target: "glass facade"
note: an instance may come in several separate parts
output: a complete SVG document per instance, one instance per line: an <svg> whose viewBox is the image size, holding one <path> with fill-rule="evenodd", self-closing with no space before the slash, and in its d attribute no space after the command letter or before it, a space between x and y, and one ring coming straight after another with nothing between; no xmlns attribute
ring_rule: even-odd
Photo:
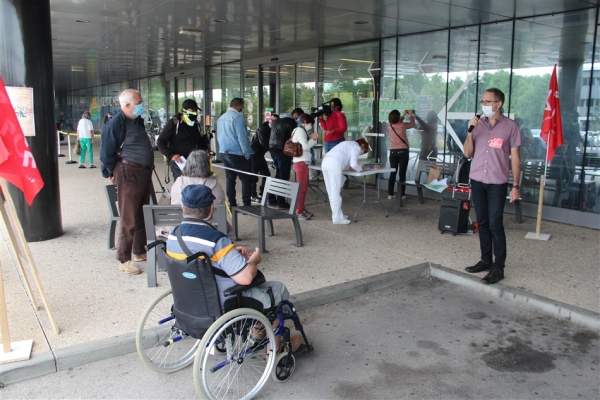
<svg viewBox="0 0 600 400"><path fill-rule="evenodd" d="M485 89L495 87L505 92L504 113L519 122L523 143L521 150L523 177L522 202L538 204L540 175L546 174L547 184L543 201L546 206L600 213L596 199L600 185L600 68L597 26L597 8L516 20L495 21L491 23L387 38L375 41L321 48L318 60L261 64L242 71L240 62L205 67L207 89L202 76L175 78L166 81L163 75L70 92L57 102L59 120L75 127L82 111L93 111L97 130L102 128L102 117L108 111L118 111L118 92L127 87L139 88L148 107L147 121L160 127L184 98L194 97L204 110L213 101L215 117L221 115L234 97L246 97L245 115L250 129L255 130L264 118L263 111L289 112L296 106L309 112L311 107L336 97L341 99L348 124L347 140L354 140L363 134L370 141L373 151L369 156L387 165L389 156L388 114L392 110L415 109L418 125L408 132L411 159L407 179L413 179L419 160L430 158L449 161L461 156L469 119L480 109L479 102ZM558 65L559 86L563 126L564 143L549 164L545 163L546 144L539 138L550 78L554 64Z"/></svg>

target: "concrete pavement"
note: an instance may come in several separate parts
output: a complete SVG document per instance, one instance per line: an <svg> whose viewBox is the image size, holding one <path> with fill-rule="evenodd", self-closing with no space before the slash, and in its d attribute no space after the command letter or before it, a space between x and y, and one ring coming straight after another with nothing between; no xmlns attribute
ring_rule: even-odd
<svg viewBox="0 0 600 400"><path fill-rule="evenodd" d="M291 293L308 295L315 300L315 290L320 290L334 302L341 294L357 295L366 289L345 290L344 286L363 280L386 281L390 278L384 274L420 265L444 267L445 280L452 277L468 279L464 285L481 290L496 291L495 297L516 299L586 326L597 324L600 308L599 231L543 221L542 231L553 235L549 242L524 240L525 233L535 230L535 220L526 217L521 225L515 224L512 214L505 217L508 247L508 261L505 280L499 286L485 287L462 270L477 261L478 241L476 237L440 235L436 228L440 202L428 198L424 205L417 204L416 197L410 196L402 209L395 211L393 201L383 200L391 212L387 219L379 205L369 204L360 211L357 222L347 226L332 225L328 204L308 191L307 208L316 215L311 221L301 221L305 246L300 248L295 247L295 235L289 221L275 221L275 236L266 238L267 252L260 267L267 277L285 282ZM97 170L77 169L77 165L64 165L65 158L59 160L64 235L53 240L29 244L61 333L55 334L44 310L34 310L27 297L4 235L0 255L7 298L8 318L12 341L34 339L33 357L30 361L0 365L0 382L9 383L134 350L133 333L144 308L168 283L166 273L158 272L159 288L147 288L145 275L129 276L119 271L114 251L107 249L106 239L109 215L103 189L106 182ZM241 217L239 245L254 247L258 244L255 219ZM353 188L343 192L345 213L353 213L362 200L362 190ZM164 176L164 164L157 151L156 162L159 176ZM217 170L221 184L225 181L223 171ZM32 362L40 366L36 374L30 366Z"/></svg>

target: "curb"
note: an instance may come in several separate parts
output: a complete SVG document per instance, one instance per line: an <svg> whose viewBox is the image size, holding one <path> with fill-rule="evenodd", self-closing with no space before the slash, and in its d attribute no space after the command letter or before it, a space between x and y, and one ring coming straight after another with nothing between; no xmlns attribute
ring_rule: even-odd
<svg viewBox="0 0 600 400"><path fill-rule="evenodd" d="M294 295L290 299L298 311L327 304L414 280L430 276L456 284L474 291L516 303L559 319L565 320L595 330L600 330L600 314L574 306L537 295L520 289L498 284L490 286L481 283L478 278L438 265L424 263L407 268L388 272ZM84 343L33 355L30 360L0 365L0 384L9 384L46 375L102 360L136 352L135 331L125 334Z"/></svg>

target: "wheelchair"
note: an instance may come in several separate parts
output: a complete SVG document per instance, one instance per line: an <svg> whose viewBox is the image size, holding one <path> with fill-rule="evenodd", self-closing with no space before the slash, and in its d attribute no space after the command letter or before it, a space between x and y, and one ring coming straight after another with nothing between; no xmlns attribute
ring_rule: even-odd
<svg viewBox="0 0 600 400"><path fill-rule="evenodd" d="M148 305L139 322L136 334L136 346L139 357L149 368L157 372L170 373L183 369L193 363L193 376L196 389L201 398L216 399L226 398L239 399L251 399L262 389L270 377L279 382L288 381L295 369L295 356L312 352L314 347L308 341L297 313L292 303L287 300L264 310L261 301L242 296L243 292L267 281L260 272L249 286L235 285L225 291L224 313L222 308L215 276L225 274L222 270L212 267L209 256L202 252L190 255L187 246L181 245L188 256L185 260L175 260L166 254L166 244L163 240L148 244L148 249L160 245L159 262L165 265L172 288L166 290ZM284 325L287 320L293 321L294 328L301 335L302 343L292 352L291 330ZM183 242L177 228L178 239Z"/></svg>

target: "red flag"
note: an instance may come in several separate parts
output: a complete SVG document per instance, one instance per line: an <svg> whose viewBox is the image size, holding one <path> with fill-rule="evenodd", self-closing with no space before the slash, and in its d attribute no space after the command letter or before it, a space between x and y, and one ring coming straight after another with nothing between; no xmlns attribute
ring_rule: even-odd
<svg viewBox="0 0 600 400"><path fill-rule="evenodd" d="M0 76L0 176L23 191L27 203L31 205L35 197L44 185L44 183L38 170L32 154L23 134L22 130L9 98L2 78Z"/></svg>
<svg viewBox="0 0 600 400"><path fill-rule="evenodd" d="M560 107L559 94L556 74L557 66L555 64L550 83L548 93L547 103L545 108L542 126L540 136L547 144L547 152L546 161L549 162L555 157L556 149L564 144L562 128L562 124Z"/></svg>

